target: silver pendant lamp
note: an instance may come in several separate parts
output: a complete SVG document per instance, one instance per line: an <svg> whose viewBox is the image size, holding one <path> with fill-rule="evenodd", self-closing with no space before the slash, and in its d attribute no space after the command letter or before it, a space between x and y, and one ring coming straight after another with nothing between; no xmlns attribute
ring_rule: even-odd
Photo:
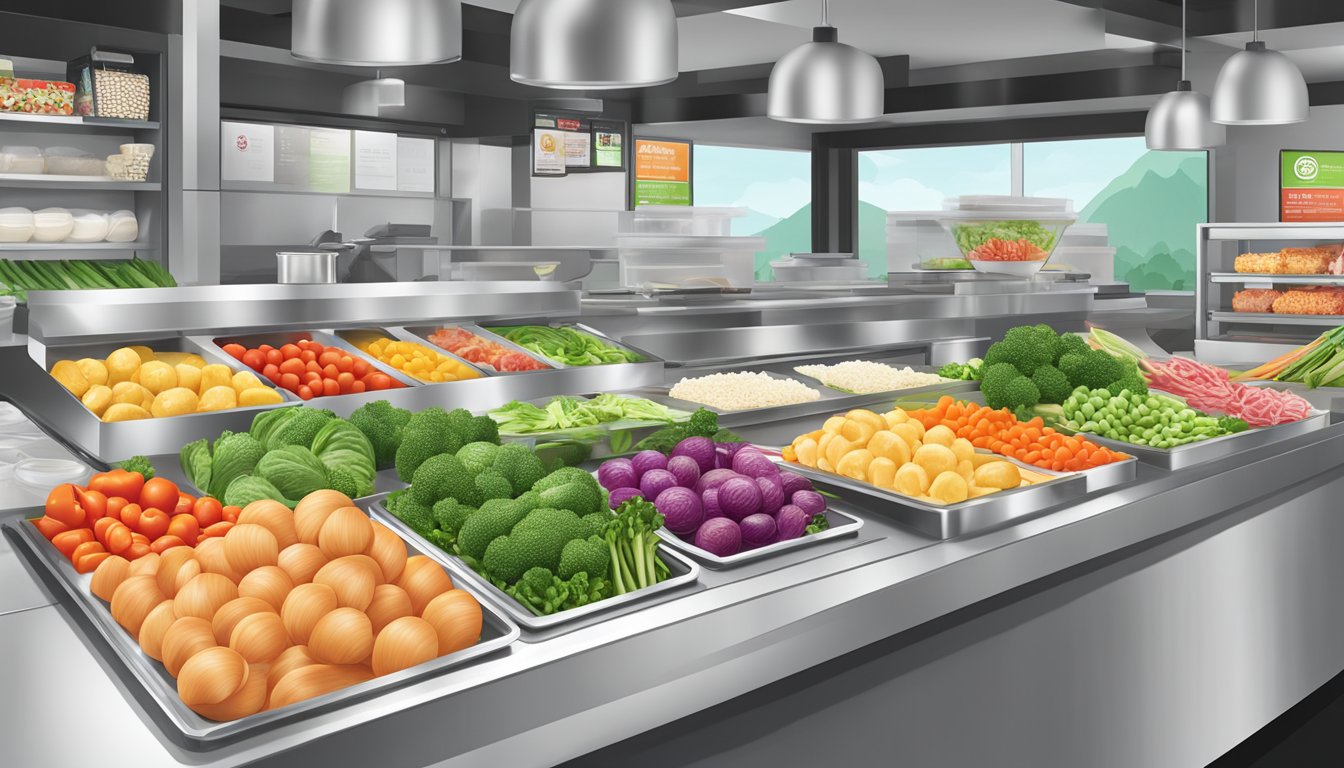
<svg viewBox="0 0 1344 768"><path fill-rule="evenodd" d="M1226 137L1225 127L1211 121L1210 98L1192 89L1192 84L1186 77L1186 1L1182 0L1181 79L1175 90L1162 96L1148 113L1145 129L1146 146L1153 150L1199 150L1224 144Z"/></svg>
<svg viewBox="0 0 1344 768"><path fill-rule="evenodd" d="M823 23L814 29L813 40L785 54L773 67L768 85L768 116L774 119L795 123L832 124L871 122L884 115L885 87L884 76L879 63L873 56L852 46L839 43L837 30L829 24L829 0L823 0Z"/></svg>
<svg viewBox="0 0 1344 768"><path fill-rule="evenodd" d="M1253 39L1244 50L1233 55L1224 65L1219 73L1212 96L1212 119L1218 123L1234 125L1272 125L1302 122L1309 118L1309 98L1307 84L1299 69L1282 53L1268 49L1258 37L1258 0L1256 0Z"/></svg>
<svg viewBox="0 0 1344 768"><path fill-rule="evenodd" d="M462 13L460 0L294 0L292 12L292 53L296 58L323 63L370 67L405 66L452 62L462 57Z"/></svg>
<svg viewBox="0 0 1344 768"><path fill-rule="evenodd" d="M522 0L514 15L511 28L510 79L524 84L559 89L612 89L654 86L671 82L678 77L678 26L671 0Z"/></svg>

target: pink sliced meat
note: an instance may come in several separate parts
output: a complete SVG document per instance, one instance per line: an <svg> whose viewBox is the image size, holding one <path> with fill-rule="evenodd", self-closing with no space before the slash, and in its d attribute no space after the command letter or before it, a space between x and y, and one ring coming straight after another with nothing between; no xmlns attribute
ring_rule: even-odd
<svg viewBox="0 0 1344 768"><path fill-rule="evenodd" d="M1242 419L1254 427L1272 426L1301 420L1311 415L1310 403L1298 395L1265 387L1254 387L1230 381L1227 371L1217 367L1180 357L1173 357L1165 363L1149 362L1151 387L1183 398L1192 407L1203 411L1224 414Z"/></svg>

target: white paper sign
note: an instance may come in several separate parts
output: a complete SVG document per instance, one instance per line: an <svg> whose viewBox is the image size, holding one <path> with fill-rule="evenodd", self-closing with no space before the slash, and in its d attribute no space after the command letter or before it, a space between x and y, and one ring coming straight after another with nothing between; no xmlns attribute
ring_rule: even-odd
<svg viewBox="0 0 1344 768"><path fill-rule="evenodd" d="M274 178L274 126L226 121L221 124L221 180L273 183Z"/></svg>
<svg viewBox="0 0 1344 768"><path fill-rule="evenodd" d="M538 128L533 131L533 174L538 175L566 175L566 160L564 144L564 136L565 132L552 129L542 129Z"/></svg>
<svg viewBox="0 0 1344 768"><path fill-rule="evenodd" d="M354 134L354 151L355 185L357 189L397 191L398 150L398 137L392 133L361 131L356 130Z"/></svg>
<svg viewBox="0 0 1344 768"><path fill-rule="evenodd" d="M402 192L435 192L435 140L429 139L398 137L397 144L397 172L396 189Z"/></svg>
<svg viewBox="0 0 1344 768"><path fill-rule="evenodd" d="M564 133L565 141L565 159L567 167L589 168L591 165L592 134L588 132L571 132Z"/></svg>

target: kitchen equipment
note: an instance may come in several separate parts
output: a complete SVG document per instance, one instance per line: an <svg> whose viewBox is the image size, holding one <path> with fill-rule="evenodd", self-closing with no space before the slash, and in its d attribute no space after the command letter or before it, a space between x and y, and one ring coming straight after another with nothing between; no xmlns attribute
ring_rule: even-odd
<svg viewBox="0 0 1344 768"><path fill-rule="evenodd" d="M277 282L281 284L334 284L338 282L336 269L338 253L328 251L313 251L311 252L277 252Z"/></svg>

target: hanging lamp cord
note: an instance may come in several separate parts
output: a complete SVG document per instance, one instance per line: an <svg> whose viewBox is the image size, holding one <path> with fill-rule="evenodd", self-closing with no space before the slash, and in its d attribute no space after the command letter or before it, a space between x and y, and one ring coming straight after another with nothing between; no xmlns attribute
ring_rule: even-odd
<svg viewBox="0 0 1344 768"><path fill-rule="evenodd" d="M823 15L822 26L830 27L829 18L829 0L823 0Z"/></svg>
<svg viewBox="0 0 1344 768"><path fill-rule="evenodd" d="M1187 80L1186 62L1187 48L1187 14L1188 0L1182 0L1182 24L1181 47L1181 81Z"/></svg>

